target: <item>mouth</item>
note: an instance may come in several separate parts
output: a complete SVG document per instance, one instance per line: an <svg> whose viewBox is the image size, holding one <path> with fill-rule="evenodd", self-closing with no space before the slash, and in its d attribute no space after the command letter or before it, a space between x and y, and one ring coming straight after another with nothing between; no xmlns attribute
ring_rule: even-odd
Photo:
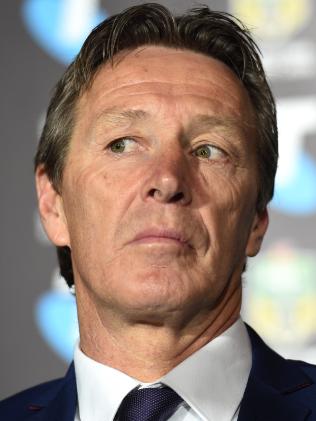
<svg viewBox="0 0 316 421"><path fill-rule="evenodd" d="M141 232L137 234L131 242L131 243L144 244L151 244L156 243L169 245L177 245L182 247L190 245L186 236L180 231L172 229L166 229L164 228L160 229L152 228L153 229L148 229Z"/></svg>

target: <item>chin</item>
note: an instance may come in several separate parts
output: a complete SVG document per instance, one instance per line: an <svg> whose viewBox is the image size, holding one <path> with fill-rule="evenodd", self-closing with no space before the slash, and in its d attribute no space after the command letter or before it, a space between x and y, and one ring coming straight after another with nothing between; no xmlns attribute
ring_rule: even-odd
<svg viewBox="0 0 316 421"><path fill-rule="evenodd" d="M162 320L177 313L184 312L188 312L192 313L204 305L206 295L206 291L195 290L192 281L186 277L179 276L179 273L164 273L164 277L159 271L151 271L151 273L144 274L135 278L129 278L129 284L121 291L118 304L122 311L142 317L146 317L147 320Z"/></svg>

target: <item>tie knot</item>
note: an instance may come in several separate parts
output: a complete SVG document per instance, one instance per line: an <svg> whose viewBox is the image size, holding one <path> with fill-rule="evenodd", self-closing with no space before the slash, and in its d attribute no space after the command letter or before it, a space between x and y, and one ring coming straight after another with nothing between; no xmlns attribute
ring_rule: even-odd
<svg viewBox="0 0 316 421"><path fill-rule="evenodd" d="M182 401L182 398L172 389L166 386L160 387L135 388L124 398L117 412L116 420L121 421L162 421L166 420L171 416Z"/></svg>

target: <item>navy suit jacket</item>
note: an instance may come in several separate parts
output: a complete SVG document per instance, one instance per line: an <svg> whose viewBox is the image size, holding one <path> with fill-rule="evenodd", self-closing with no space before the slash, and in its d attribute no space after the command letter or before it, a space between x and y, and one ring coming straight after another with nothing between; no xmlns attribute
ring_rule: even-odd
<svg viewBox="0 0 316 421"><path fill-rule="evenodd" d="M299 361L285 360L269 348L251 328L247 326L252 346L253 360L252 366L246 389L241 404L238 421L316 421L316 366ZM74 421L77 404L76 382L73 363L64 378L56 380L31 388L5 400L0 403L0 421Z"/></svg>

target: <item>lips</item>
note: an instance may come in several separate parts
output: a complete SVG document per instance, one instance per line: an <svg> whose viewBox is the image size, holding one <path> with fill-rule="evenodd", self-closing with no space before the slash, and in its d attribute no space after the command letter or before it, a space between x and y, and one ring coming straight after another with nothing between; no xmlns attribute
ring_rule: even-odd
<svg viewBox="0 0 316 421"><path fill-rule="evenodd" d="M188 238L183 232L175 229L165 228L150 228L140 232L136 235L132 241L133 243L137 243L166 242L170 242L177 243L180 245L189 245Z"/></svg>

